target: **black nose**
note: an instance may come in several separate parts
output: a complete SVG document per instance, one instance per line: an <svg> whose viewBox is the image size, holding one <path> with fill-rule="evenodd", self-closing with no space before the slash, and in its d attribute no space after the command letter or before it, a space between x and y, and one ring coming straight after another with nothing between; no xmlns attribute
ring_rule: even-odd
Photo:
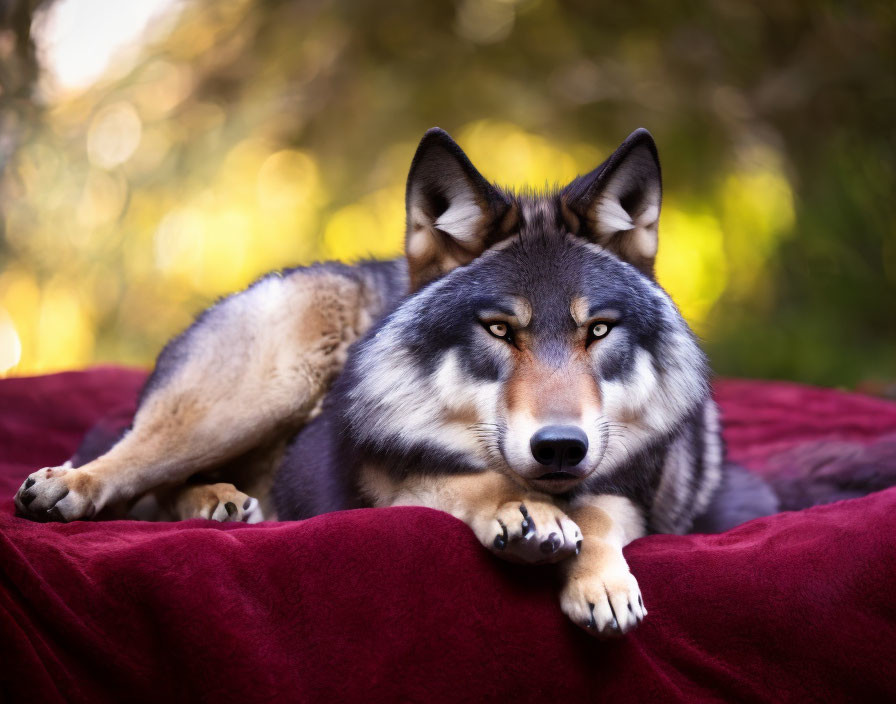
<svg viewBox="0 0 896 704"><path fill-rule="evenodd" d="M584 431L575 426L565 425L550 425L540 429L531 437L530 444L532 454L538 462L544 465L552 465L562 469L578 465L584 458L588 449L588 439Z"/></svg>

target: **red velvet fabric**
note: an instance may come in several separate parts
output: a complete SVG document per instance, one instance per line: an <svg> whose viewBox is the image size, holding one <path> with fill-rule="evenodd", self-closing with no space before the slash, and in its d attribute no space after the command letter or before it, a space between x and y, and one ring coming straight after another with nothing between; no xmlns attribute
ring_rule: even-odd
<svg viewBox="0 0 896 704"><path fill-rule="evenodd" d="M650 536L625 550L650 614L636 633L616 642L597 642L568 623L558 608L554 570L507 565L486 554L463 524L443 513L413 508L349 511L293 524L223 525L201 520L170 524L128 522L37 524L13 516L12 494L30 470L67 459L90 424L114 407L131 408L144 373L116 368L0 382L0 697L16 701L453 701L896 701L896 548L896 489L820 508L759 519L718 536ZM896 429L896 406L882 401L790 384L727 381L717 384L731 457L762 473L780 453L825 438L868 444Z"/></svg>

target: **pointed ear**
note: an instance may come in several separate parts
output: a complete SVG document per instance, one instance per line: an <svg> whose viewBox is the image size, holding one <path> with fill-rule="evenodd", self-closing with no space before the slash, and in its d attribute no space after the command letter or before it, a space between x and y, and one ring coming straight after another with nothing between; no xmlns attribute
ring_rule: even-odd
<svg viewBox="0 0 896 704"><path fill-rule="evenodd" d="M415 290L457 267L468 263L490 246L509 234L508 216L511 210L510 200L486 181L447 133L437 127L427 131L419 145L411 165L406 192L406 253L409 265L411 290Z"/></svg>
<svg viewBox="0 0 896 704"><path fill-rule="evenodd" d="M605 248L636 267L650 277L654 277L654 264L658 246L657 229L661 203L661 173L655 142L648 131L642 128L632 133L606 162L587 175L580 176L563 190L562 196L567 224L573 232Z"/></svg>

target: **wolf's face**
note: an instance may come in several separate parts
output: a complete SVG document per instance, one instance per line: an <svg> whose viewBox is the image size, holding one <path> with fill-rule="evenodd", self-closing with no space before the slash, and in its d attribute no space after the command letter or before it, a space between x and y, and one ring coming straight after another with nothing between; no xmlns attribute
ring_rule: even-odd
<svg viewBox="0 0 896 704"><path fill-rule="evenodd" d="M595 476L607 476L619 465L673 430L706 394L704 357L670 299L652 278L660 195L659 172L652 141L643 131L630 138L608 162L562 191L537 197L515 197L486 184L444 132L425 138L412 167L408 193L408 255L412 284L418 288L356 352L348 370L353 379L348 416L353 436L368 453L401 472L404 461L416 463L416 471L499 470L540 491L565 494Z"/></svg>

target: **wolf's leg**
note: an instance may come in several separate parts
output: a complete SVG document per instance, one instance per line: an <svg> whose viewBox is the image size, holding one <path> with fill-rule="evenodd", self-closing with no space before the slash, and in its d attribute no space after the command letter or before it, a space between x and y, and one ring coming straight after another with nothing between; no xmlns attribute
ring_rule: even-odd
<svg viewBox="0 0 896 704"><path fill-rule="evenodd" d="M501 557L515 562L536 563L556 562L572 555L581 547L582 535L578 527L551 496L526 490L504 475L491 471L478 474L411 478L399 483L387 479L385 473L377 472L375 477L368 473L365 482L377 505L418 505L445 511L465 522L484 546Z"/></svg>
<svg viewBox="0 0 896 704"><path fill-rule="evenodd" d="M647 614L637 582L630 572L621 549L631 541L645 534L644 518L640 510L629 500L620 496L600 495L576 498L570 508L570 514L582 529L584 540L580 554L565 564L566 582L561 594L561 609L576 623L595 635L618 635L633 629Z"/></svg>
<svg viewBox="0 0 896 704"><path fill-rule="evenodd" d="M179 484L195 473L215 467L301 424L311 415L333 377L342 368L348 346L366 330L384 305L359 276L334 267L321 266L268 277L208 310L183 334L172 341L163 351L141 397L132 430L103 455L77 468L66 466L45 468L29 475L14 499L19 513L34 519L66 521L90 517L105 507L125 503L155 488Z"/></svg>
<svg viewBox="0 0 896 704"><path fill-rule="evenodd" d="M160 509L160 516L169 520L187 520L193 518L204 518L224 522L237 522L256 523L264 520L258 500L238 490L234 485L225 483L213 484L186 484L160 491L157 498Z"/></svg>

